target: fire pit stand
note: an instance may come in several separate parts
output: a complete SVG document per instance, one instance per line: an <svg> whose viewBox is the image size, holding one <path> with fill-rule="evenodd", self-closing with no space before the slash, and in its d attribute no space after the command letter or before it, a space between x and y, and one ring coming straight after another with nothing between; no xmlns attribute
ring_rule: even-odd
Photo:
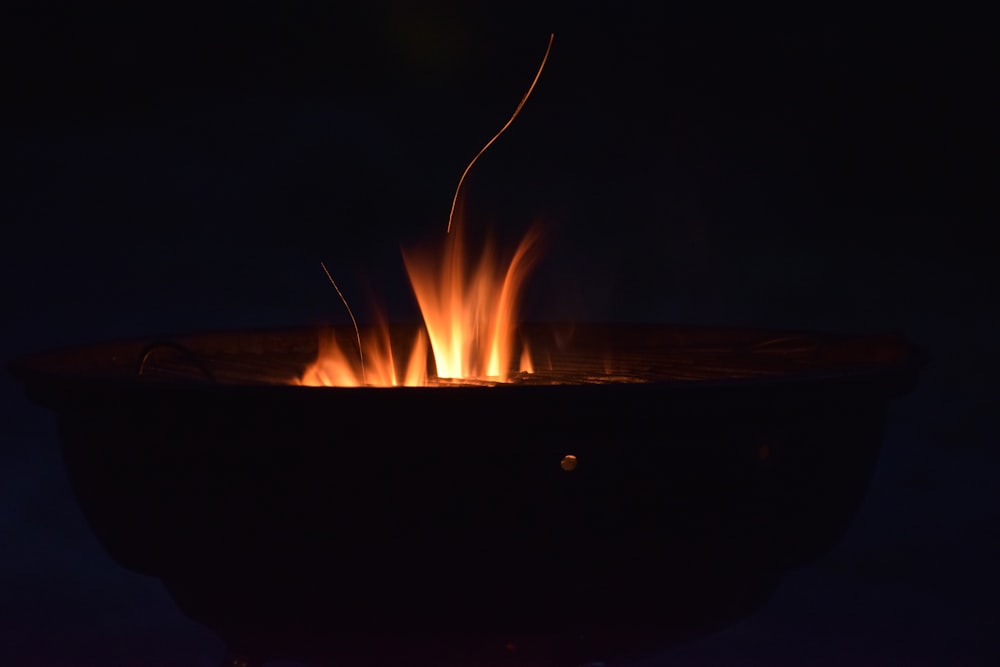
<svg viewBox="0 0 1000 667"><path fill-rule="evenodd" d="M11 365L33 400L56 411L64 456L77 496L95 531L114 559L129 569L160 578L184 612L215 630L238 652L259 661L285 656L319 663L418 664L429 655L438 664L570 664L649 650L714 629L747 615L765 601L785 570L811 562L829 550L853 517L867 486L880 441L889 400L910 390L921 366L921 354L896 336L860 336L661 326L535 326L521 329L537 361L537 372L502 385L405 388L314 388L288 385L316 353L314 330L206 334L176 337L163 346L148 340L83 347L25 357Z"/></svg>

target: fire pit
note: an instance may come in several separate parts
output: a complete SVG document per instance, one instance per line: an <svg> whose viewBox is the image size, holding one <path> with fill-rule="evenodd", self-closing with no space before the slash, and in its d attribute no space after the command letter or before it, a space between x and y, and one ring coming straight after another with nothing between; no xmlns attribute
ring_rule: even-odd
<svg viewBox="0 0 1000 667"><path fill-rule="evenodd" d="M898 337L635 325L521 325L516 333L533 352L534 373L515 373L505 383L434 381L423 387L304 387L292 383L318 354L315 330L216 333L88 346L23 357L10 366L34 401L56 411L63 453L79 500L93 528L114 559L129 569L161 578L183 611L220 633L235 651L261 660L281 656L315 660L362 655L398 664L427 639L436 658L477 656L478 664L541 656L570 663L656 646L709 630L748 614L765 600L785 570L817 559L835 543L863 497L880 440L888 402L915 383L921 355ZM391 339L410 341L419 327L396 326ZM367 334L348 328L333 331L346 344Z"/></svg>

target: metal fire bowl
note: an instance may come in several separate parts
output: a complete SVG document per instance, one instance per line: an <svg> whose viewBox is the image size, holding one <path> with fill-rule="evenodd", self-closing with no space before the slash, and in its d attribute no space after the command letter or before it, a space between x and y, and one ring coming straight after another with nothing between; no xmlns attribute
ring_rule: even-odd
<svg viewBox="0 0 1000 667"><path fill-rule="evenodd" d="M442 663L473 645L480 665L534 657L569 664L658 647L714 629L749 614L765 601L784 571L817 559L831 548L856 512L872 471L889 401L912 388L921 364L919 352L897 337L657 326L539 325L522 329L539 371L504 385L406 388L312 388L282 384L300 372L316 353L316 330L217 333L89 346L23 357L10 366L35 402L55 410L64 458L83 511L112 557L126 568L160 578L184 612L219 632L235 651L261 660L280 656L319 661L346 656L393 664L422 644ZM392 337L408 344L416 328L399 326ZM337 329L348 350L355 332Z"/></svg>

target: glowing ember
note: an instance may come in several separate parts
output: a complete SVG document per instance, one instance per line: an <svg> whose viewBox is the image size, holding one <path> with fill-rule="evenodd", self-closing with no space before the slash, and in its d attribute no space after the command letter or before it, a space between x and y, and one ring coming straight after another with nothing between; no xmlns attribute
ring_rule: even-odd
<svg viewBox="0 0 1000 667"><path fill-rule="evenodd" d="M318 357L295 383L312 386L422 386L435 383L428 373L428 337L437 378L478 383L506 382L514 372L533 373L534 367L527 346L519 346L516 334L518 300L531 266L538 235L534 228L522 241L508 261L500 262L490 242L486 243L478 263L467 262L462 241L461 224L452 224L462 184L472 166L489 146L510 126L534 88L547 59L552 42L551 35L549 44L533 82L508 121L473 158L459 179L448 222L448 233L441 253L427 255L404 251L404 261L427 332L418 334L406 359L399 365L394 357L387 324L380 326L375 333L362 337L355 321L357 349L344 348L332 332L320 339ZM350 313L350 308L328 271L327 276ZM514 369L514 360L519 358L518 369Z"/></svg>

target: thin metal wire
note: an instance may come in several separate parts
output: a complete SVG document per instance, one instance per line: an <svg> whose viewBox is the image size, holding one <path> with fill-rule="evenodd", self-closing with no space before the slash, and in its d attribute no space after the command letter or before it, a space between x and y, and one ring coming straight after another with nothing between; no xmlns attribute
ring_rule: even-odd
<svg viewBox="0 0 1000 667"><path fill-rule="evenodd" d="M551 49L555 34L551 32L547 47L540 65L530 86L510 118L498 132L486 143L469 163L463 172L457 185L448 219L447 233L450 233L460 191L467 174L478 159L512 123L519 113L534 89L544 68Z"/></svg>
<svg viewBox="0 0 1000 667"><path fill-rule="evenodd" d="M168 348L180 353L198 369L201 371L210 382L217 383L216 377L201 358L201 357L188 348L176 342L167 340L154 341L145 346L140 353L136 369L139 376L144 374L146 364L151 354L156 350L160 348Z"/></svg>
<svg viewBox="0 0 1000 667"><path fill-rule="evenodd" d="M364 359L361 340L358 325L351 309L342 293L339 289L332 276L323 262L321 262L321 266L329 281L336 291L344 305L352 321L358 346L362 377L362 384L367 385L366 381Z"/></svg>

